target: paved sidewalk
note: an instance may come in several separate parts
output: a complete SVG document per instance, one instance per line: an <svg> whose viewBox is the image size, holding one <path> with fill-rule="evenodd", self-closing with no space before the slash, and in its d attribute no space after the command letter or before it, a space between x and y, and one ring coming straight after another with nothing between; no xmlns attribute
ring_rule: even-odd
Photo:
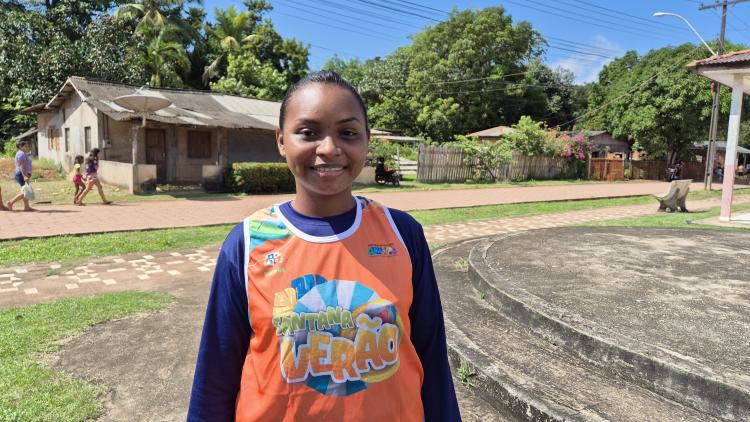
<svg viewBox="0 0 750 422"><path fill-rule="evenodd" d="M184 420L205 307L218 245L187 251L99 258L73 268L61 268L58 263L0 269L0 309L48 301L71 296L86 296L107 292L137 290L170 292L176 299L165 311L100 324L72 340L49 360L51 368L106 386L108 392L103 399L106 410L100 421L119 421L137 413L150 420L178 421ZM654 203L649 205L605 208L525 217L503 218L454 224L427 226L425 230L428 241L434 244L459 240L472 237L548 227L563 226L588 221L654 214L658 205ZM463 418L467 421L507 420L454 379ZM696 210L719 205L719 200L689 202L691 207ZM737 203L750 203L750 196L740 196Z"/></svg>
<svg viewBox="0 0 750 422"><path fill-rule="evenodd" d="M92 204L85 207L67 205L37 206L39 212L0 212L0 240L61 235L175 227L189 227L239 222L257 209L291 199L293 195L259 195L239 198L130 202L118 203L108 206ZM646 195L665 192L668 183L664 182L636 182L573 184L548 186L402 192L363 194L392 208L408 210L444 208L499 204ZM702 190L702 183L691 184L691 190Z"/></svg>
<svg viewBox="0 0 750 422"><path fill-rule="evenodd" d="M165 286L196 275L205 274L202 278L208 283L216 261L219 245L212 245L200 249L178 252L165 252L146 255L131 255L120 257L101 257L72 268L63 268L57 263L0 268L0 308L42 302L70 296L86 296L110 291L163 289ZM425 226L425 232L428 242L435 244L448 243L476 237L543 228L567 226L586 222L656 214L656 200L654 204L604 208L522 217L510 217L461 223ZM696 210L719 206L720 200L690 201L691 208ZM735 203L750 203L750 196L743 195L736 198Z"/></svg>

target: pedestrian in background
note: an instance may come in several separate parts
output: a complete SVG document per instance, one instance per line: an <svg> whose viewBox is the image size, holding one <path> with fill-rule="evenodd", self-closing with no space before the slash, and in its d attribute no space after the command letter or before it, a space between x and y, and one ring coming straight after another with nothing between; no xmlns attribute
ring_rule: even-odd
<svg viewBox="0 0 750 422"><path fill-rule="evenodd" d="M29 154L30 148L26 141L21 140L16 143L16 146L18 150L15 157L15 179L18 183L21 189L19 194L18 194L6 204L8 210L12 211L14 204L20 200L23 200L24 206L24 211L36 211L29 205L29 200L24 195L24 186L28 184L31 178L32 170L32 160Z"/></svg>
<svg viewBox="0 0 750 422"><path fill-rule="evenodd" d="M108 205L112 203L111 201L107 200L104 194L102 185L98 177L98 169L99 165L98 160L98 155L100 151L98 148L93 148L89 154L85 161L85 167L86 189L81 193L75 205L84 205L83 201L87 194L96 186L100 197L104 205Z"/></svg>

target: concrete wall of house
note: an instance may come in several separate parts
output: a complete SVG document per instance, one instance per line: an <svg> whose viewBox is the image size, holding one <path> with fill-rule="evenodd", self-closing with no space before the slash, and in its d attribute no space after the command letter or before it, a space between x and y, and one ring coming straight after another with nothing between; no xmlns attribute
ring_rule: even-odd
<svg viewBox="0 0 750 422"><path fill-rule="evenodd" d="M236 162L283 162L276 146L275 136L272 131L253 130L249 129L237 130L183 126L147 121L146 129L140 128L137 135L138 149L138 164L146 163L146 131L150 129L159 129L165 131L166 167L166 182L200 182L203 178L203 167L224 165ZM132 139L131 124L141 124L136 121L117 121L101 113L99 118L102 128L98 137L111 140L111 147L102 150L102 159L115 162L132 163ZM190 158L189 153L189 135L191 131L209 132L211 150L208 158Z"/></svg>
<svg viewBox="0 0 750 422"><path fill-rule="evenodd" d="M111 147L107 148L102 148L102 158L106 160L125 163L132 163L131 121L117 121L106 115L100 112L102 124L102 139L109 139L111 143Z"/></svg>
<svg viewBox="0 0 750 422"><path fill-rule="evenodd" d="M48 158L62 165L65 170L70 170L74 157L79 154L84 156L88 153L86 149L85 140L86 127L90 128L90 148L98 147L100 138L99 119L95 110L89 105L81 101L80 97L75 93L71 93L70 97L63 102L58 110L54 112L39 114L37 125L39 132L38 139L39 157ZM50 142L51 129L59 130L59 135L57 143ZM67 130L67 143L66 140L66 128Z"/></svg>
<svg viewBox="0 0 750 422"><path fill-rule="evenodd" d="M284 162L283 158L279 154L275 139L275 135L273 131L268 131L247 129L245 130L228 130L228 159L227 163L242 162Z"/></svg>
<svg viewBox="0 0 750 422"><path fill-rule="evenodd" d="M133 171L132 164L120 162L104 160L100 160L98 175L100 180L105 183L121 187L132 192L133 182ZM156 165L138 164L137 171L138 183L142 183L155 180L156 178Z"/></svg>
<svg viewBox="0 0 750 422"><path fill-rule="evenodd" d="M219 133L222 129L176 127L176 147L174 151L170 150L171 156L174 161L173 167L175 171L173 180L180 182L200 182L202 179L202 171L203 165L218 165L220 159L219 155L222 151L226 151L226 139L219 139ZM189 155L189 135L190 131L205 132L209 133L210 145L210 153L208 158L191 158Z"/></svg>

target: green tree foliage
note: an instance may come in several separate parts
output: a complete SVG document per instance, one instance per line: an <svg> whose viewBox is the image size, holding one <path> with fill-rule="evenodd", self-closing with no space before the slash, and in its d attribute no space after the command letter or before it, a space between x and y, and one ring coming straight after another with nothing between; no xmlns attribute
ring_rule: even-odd
<svg viewBox="0 0 750 422"><path fill-rule="evenodd" d="M209 28L209 38L215 48L220 52L212 62L204 69L203 80L205 84L211 79L219 73L219 66L222 65L227 54L239 52L240 48L240 43L248 41L253 37L252 33L257 22L252 19L253 15L248 11L242 12L238 12L232 4L225 10L215 9L216 25Z"/></svg>
<svg viewBox="0 0 750 422"><path fill-rule="evenodd" d="M513 150L523 153L530 156L535 155L546 155L551 151L547 148L548 142L548 138L541 122L534 121L530 116L521 116L517 124L512 126L515 130L505 135L505 140ZM548 155L554 155L554 151L553 153Z"/></svg>
<svg viewBox="0 0 750 422"><path fill-rule="evenodd" d="M481 141L474 137L469 137L458 135L456 137L456 146L463 150L467 155L466 164L475 166L475 180L480 180L486 177L490 181L497 181L499 177L498 171L500 166L504 164L508 164L512 162L512 151L511 147L507 142L499 141Z"/></svg>
<svg viewBox="0 0 750 422"><path fill-rule="evenodd" d="M185 74L190 69L190 61L186 51L183 45L175 40L176 38L175 34L178 29L174 26L169 25L158 27L158 32L154 35L147 35L148 43L145 47L145 54L143 63L146 69L150 74L150 85L154 87L170 86L173 87L182 85L182 79L181 74ZM153 31L156 29L150 29L146 31Z"/></svg>
<svg viewBox="0 0 750 422"><path fill-rule="evenodd" d="M116 16L123 19L137 22L136 31L139 33L149 32L158 34L161 28L171 25L182 27L184 22L181 13L185 0L140 0L135 2L121 5L116 12Z"/></svg>
<svg viewBox="0 0 750 422"><path fill-rule="evenodd" d="M423 135L435 141L451 141L455 135L516 122L522 114L545 120L552 126L569 121L578 115L586 99L573 84L574 77L569 71L548 69L539 59L545 45L541 35L526 22L514 23L501 7L453 12L448 19L415 35L412 44L401 48L384 58L375 58L361 63L356 59L346 61L334 55L323 67L338 71L361 91L375 127L402 129L412 135Z"/></svg>
<svg viewBox="0 0 750 422"><path fill-rule="evenodd" d="M248 8L248 27L252 27L251 31L246 30L234 32L245 41L237 43L239 48L224 48L215 38L214 42L216 54L226 54L227 60L226 72L216 81L210 84L212 90L231 94L249 96L262 99L281 99L288 88L308 73L308 49L294 39L283 39L269 20L262 20L262 14L271 9L270 5L263 1L258 0L244 2ZM227 47L233 42L225 42ZM252 32L252 36L246 35Z"/></svg>
<svg viewBox="0 0 750 422"><path fill-rule="evenodd" d="M129 23L118 21L106 15L91 20L83 27L75 26L77 32L73 38L68 35L70 27L57 25L57 16L49 8L13 7L6 13L0 14L0 140L5 141L34 125L35 118L21 113L22 109L36 103L48 101L50 97L71 74L130 83L143 83L144 74L139 53L140 41L131 37L132 29ZM62 0L50 3L50 7L64 8L68 3ZM82 8L85 2L81 1L77 6Z"/></svg>
<svg viewBox="0 0 750 422"><path fill-rule="evenodd" d="M705 142L708 138L708 130L712 97L709 80L694 73L684 65L693 60L705 58L706 53L700 45L685 44L677 47L667 47L650 51L642 57L632 50L608 65L600 72L598 82L593 85L589 97L589 114L581 125L588 128L607 130L616 137L633 139L635 148L643 150L655 158L665 158L671 163L689 154L689 148L696 143ZM730 99L725 88L721 106L723 117L728 112ZM746 48L727 43L727 51Z"/></svg>
<svg viewBox="0 0 750 422"><path fill-rule="evenodd" d="M206 67L222 55L228 58L230 49L235 56L231 67L230 60L223 60L216 73L227 92L264 98L279 98L289 84L298 80L307 73L308 50L295 40L283 39L263 16L271 7L266 0L245 0L245 12L220 11L217 15L226 22L208 23L200 0L0 0L0 145L34 125L35 116L23 114L21 110L35 103L47 102L69 76L75 75L138 85L150 82L153 86L207 88L202 78ZM241 42L249 34L256 34L250 42Z"/></svg>

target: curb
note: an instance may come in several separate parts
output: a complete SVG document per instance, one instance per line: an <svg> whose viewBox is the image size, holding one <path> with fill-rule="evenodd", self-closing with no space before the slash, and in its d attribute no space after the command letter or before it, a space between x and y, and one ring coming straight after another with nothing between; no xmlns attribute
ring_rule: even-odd
<svg viewBox="0 0 750 422"><path fill-rule="evenodd" d="M627 347L638 348L631 340L581 320L574 326L563 321L554 315L572 317L514 285L491 268L485 260L487 251L494 243L519 234L511 234L482 240L469 253L469 279L474 288L488 293L488 300L498 311L521 324L541 333L542 337L553 337L583 358L604 368L615 375L648 389L667 398L712 415L730 420L742 420L750 415L750 393L714 378L704 370L684 361L684 369L648 355L658 355L658 352L645 349L634 351ZM610 342L601 338L602 333L616 341Z"/></svg>

